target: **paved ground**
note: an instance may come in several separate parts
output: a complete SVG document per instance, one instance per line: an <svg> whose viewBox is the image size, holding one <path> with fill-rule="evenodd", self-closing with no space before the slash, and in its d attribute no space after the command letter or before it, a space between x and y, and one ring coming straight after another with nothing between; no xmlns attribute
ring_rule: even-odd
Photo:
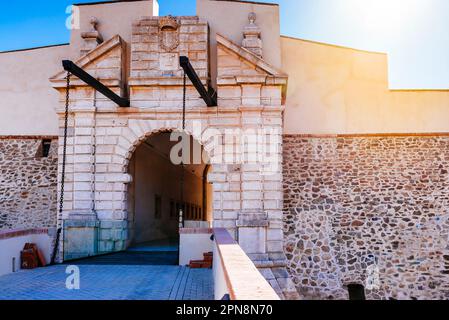
<svg viewBox="0 0 449 320"><path fill-rule="evenodd" d="M213 300L213 288L212 269L190 269L186 267L153 265L86 265L80 264L80 290L67 290L65 284L68 276L65 272L67 265L60 265L27 271L22 271L0 277L0 300Z"/></svg>

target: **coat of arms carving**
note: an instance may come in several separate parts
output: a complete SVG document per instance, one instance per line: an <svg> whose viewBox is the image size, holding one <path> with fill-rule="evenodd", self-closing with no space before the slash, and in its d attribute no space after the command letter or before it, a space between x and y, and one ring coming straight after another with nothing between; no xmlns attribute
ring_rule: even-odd
<svg viewBox="0 0 449 320"><path fill-rule="evenodd" d="M176 19L170 15L166 17L162 17L159 21L159 33L160 45L163 50L167 52L171 52L179 46L179 32L178 34L179 25Z"/></svg>

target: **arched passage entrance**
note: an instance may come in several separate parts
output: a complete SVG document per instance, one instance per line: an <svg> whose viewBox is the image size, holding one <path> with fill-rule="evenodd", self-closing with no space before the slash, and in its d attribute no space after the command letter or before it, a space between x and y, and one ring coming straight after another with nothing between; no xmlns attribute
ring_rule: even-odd
<svg viewBox="0 0 449 320"><path fill-rule="evenodd" d="M210 227L212 219L212 186L207 180L207 176L210 170L207 157L203 157L203 148L195 139L188 135L169 131L162 131L151 135L144 139L131 155L128 167L128 172L132 178L132 182L128 186L127 206L128 210L128 245L131 249L162 250L177 251L179 242L180 212L183 211L183 223L185 227ZM183 158L184 165L180 164Z"/></svg>

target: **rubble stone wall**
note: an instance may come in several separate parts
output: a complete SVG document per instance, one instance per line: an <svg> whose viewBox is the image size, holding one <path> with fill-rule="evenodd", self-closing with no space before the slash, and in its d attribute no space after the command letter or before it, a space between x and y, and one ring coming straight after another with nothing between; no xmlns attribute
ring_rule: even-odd
<svg viewBox="0 0 449 320"><path fill-rule="evenodd" d="M287 134L284 139L283 187L284 191L284 228L285 250L288 260L288 269L301 295L310 299L348 299L346 285L354 283L365 285L367 299L447 299L449 295L449 249L448 245L449 225L449 136L348 136L321 138Z"/></svg>
<svg viewBox="0 0 449 320"><path fill-rule="evenodd" d="M42 139L38 137L31 138L7 137L0 137L0 230L28 228L50 228L56 226L57 212L57 188L58 144L57 139L52 139L51 145L48 157L42 157Z"/></svg>

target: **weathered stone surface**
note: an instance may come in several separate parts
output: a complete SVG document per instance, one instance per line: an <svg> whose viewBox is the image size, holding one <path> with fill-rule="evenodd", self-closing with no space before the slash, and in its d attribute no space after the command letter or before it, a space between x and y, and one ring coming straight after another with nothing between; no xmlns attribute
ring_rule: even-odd
<svg viewBox="0 0 449 320"><path fill-rule="evenodd" d="M69 227L65 222L64 233L64 247L65 245L64 259L67 260L77 259L95 255L98 251L97 246L98 246L97 233L97 228L95 223L93 225L87 222L85 226Z"/></svg>
<svg viewBox="0 0 449 320"><path fill-rule="evenodd" d="M192 65L196 70L199 76L202 80L207 78L208 74L208 26L206 22L202 21L197 17L186 17L182 19L178 17L144 17L133 25L133 39L135 40L131 45L131 76L136 82L139 79L152 78L160 84L164 82L156 78L166 77L182 77L182 71L179 66L179 56L188 56Z"/></svg>
<svg viewBox="0 0 449 320"><path fill-rule="evenodd" d="M380 284L378 289L366 291L368 299L447 299L449 280L446 275L449 269L449 262L443 257L449 254L448 242L449 228L448 212L449 190L449 175L447 170L449 158L449 137L443 136L427 137L362 137L310 138L288 135L284 137L284 247L288 262L288 269L301 295L306 298L348 299L346 285L352 283L366 284L370 269L378 267Z"/></svg>

